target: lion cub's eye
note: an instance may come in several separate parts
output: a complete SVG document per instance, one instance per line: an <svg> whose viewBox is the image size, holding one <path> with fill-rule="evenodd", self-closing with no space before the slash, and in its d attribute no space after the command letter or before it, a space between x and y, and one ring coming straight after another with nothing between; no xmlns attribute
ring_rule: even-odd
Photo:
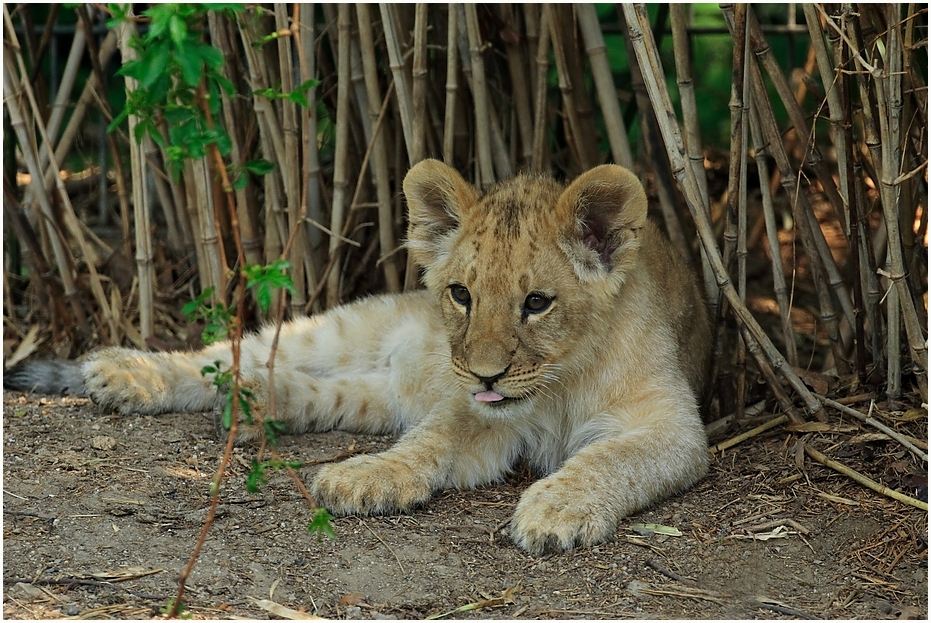
<svg viewBox="0 0 931 623"><path fill-rule="evenodd" d="M466 287L459 284L454 284L449 287L451 296L454 301L460 305L465 306L469 306L471 303L471 296L469 291Z"/></svg>
<svg viewBox="0 0 931 623"><path fill-rule="evenodd" d="M538 292L532 292L525 298L524 307L525 312L534 314L543 312L550 306L553 300L552 298Z"/></svg>

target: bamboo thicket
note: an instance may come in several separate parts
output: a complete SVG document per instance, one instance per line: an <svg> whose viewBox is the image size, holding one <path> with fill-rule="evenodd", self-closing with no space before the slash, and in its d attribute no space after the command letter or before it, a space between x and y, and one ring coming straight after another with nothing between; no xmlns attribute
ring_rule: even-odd
<svg viewBox="0 0 931 623"><path fill-rule="evenodd" d="M415 288L419 278L402 245L406 223L400 183L409 165L427 157L444 159L482 190L520 171L544 172L565 180L594 165L615 160L639 172L671 241L702 275L717 325L717 409L738 413L764 390L790 418L826 417L807 381L812 370L894 400L914 391L927 400L927 13L920 5L807 5L791 40L809 52L804 66L789 66L771 8L722 4L717 13L722 33L730 33L731 101L708 98L691 8L579 5L418 5L260 5L235 15L209 11L199 36L221 54L234 92L217 92L216 119L230 135L226 169L247 179L232 190L234 213L217 163L205 155L172 169L170 145L134 142L134 120L107 133L98 131L120 110L106 86L125 85L115 69L132 58L131 29L146 30L145 14L108 31L103 5L82 6L52 93L41 61L65 8L45 19L22 19L29 5L4 5L4 106L8 127L4 173L6 338L14 345L34 323L48 330L47 349L72 356L96 344L129 343L153 349L196 345L196 325L178 313L183 303L213 287L213 301L231 304L237 267L236 232L248 265L288 259L295 289L288 295L289 316L318 312L367 293ZM103 212L89 209L102 187L116 198ZM271 317L252 303L244 321L253 327ZM712 108L730 131L710 132L706 117ZM98 144L104 160L87 164L83 146ZM269 171L254 172L256 161L272 163ZM46 32L28 29L45 21Z"/></svg>

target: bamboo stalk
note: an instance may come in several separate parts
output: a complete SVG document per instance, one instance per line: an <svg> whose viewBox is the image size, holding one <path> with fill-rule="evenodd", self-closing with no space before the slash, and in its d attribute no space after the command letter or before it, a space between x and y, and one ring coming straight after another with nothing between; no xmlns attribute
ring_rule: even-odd
<svg viewBox="0 0 931 623"><path fill-rule="evenodd" d="M235 190L237 206L246 260L250 264L262 264L261 247L261 239L258 232L257 214L249 209L250 205L249 197L246 188L240 188ZM233 107L233 101L225 91L221 89L220 93L224 123L231 139L230 154L233 163L241 163L245 161L240 144L238 125L235 120L235 111ZM227 29L216 12L208 12L207 16L211 40L224 56L226 67L231 67L231 60L236 53Z"/></svg>
<svg viewBox="0 0 931 623"><path fill-rule="evenodd" d="M549 21L550 17L550 6L543 3L539 23L539 38L536 50L536 62L534 108L534 132L532 142L531 170L543 172L549 168L548 164L544 167L544 160L546 151L547 89L546 79L549 68L549 59L548 55L550 39Z"/></svg>
<svg viewBox="0 0 931 623"><path fill-rule="evenodd" d="M478 164L480 173L479 186L483 189L487 189L496 181L492 153L489 105L487 97L487 92L484 63L482 56L482 45L476 8L474 4L465 6L465 23L471 60L471 80L473 97L475 108L475 129L477 141Z"/></svg>
<svg viewBox="0 0 931 623"><path fill-rule="evenodd" d="M413 139L413 111L411 87L404 70L405 66L397 36L393 18L396 7L382 3L379 7L389 60L389 64L395 84L395 89L409 165L414 164Z"/></svg>
<svg viewBox="0 0 931 623"><path fill-rule="evenodd" d="M747 176L748 162L747 153L748 139L749 83L746 79L745 69L750 63L749 48L745 37L743 49L740 106L740 177L738 183L737 212L737 289L742 302L746 304L746 282L747 274L746 261L748 253L747 246ZM737 360L738 373L736 390L737 398L737 420L743 419L743 411L747 393L746 364L746 343L741 336L738 341Z"/></svg>
<svg viewBox="0 0 931 623"><path fill-rule="evenodd" d="M64 243L64 237L56 226L56 222L48 195L41 183L41 172L36 158L29 146L33 144L27 136L25 121L19 101L22 92L14 88L14 82L4 62L4 79L5 101L10 120L10 124L22 149L24 159L30 174L30 183L43 221L45 225L59 275L62 281L65 296L69 303L76 319L80 322L84 322L84 313L81 308L72 270L73 259ZM6 7L4 7L4 16L6 17Z"/></svg>
<svg viewBox="0 0 931 623"><path fill-rule="evenodd" d="M775 294L780 313L780 317L787 358L792 366L798 367L798 357L795 333L792 324L786 282L783 268L774 207L769 185L766 180L771 179L763 140L755 105L751 102L750 126L761 191L761 201L763 210L767 241L769 249Z"/></svg>
<svg viewBox="0 0 931 623"><path fill-rule="evenodd" d="M641 68L636 60L629 40L625 39L631 71L631 87L634 92L640 123L642 140L647 159L654 173L655 185L660 208L668 237L675 247L682 250L685 260L691 263L691 255L684 252L690 248L685 238L675 205L675 201L670 189L674 182L669 177L669 170L666 164L667 160L660 153L658 130L652 116L647 113L651 108L641 73ZM719 295L712 274L712 280L706 283L706 295L712 318L716 318ZM619 19L624 20L623 13L619 11ZM720 343L715 339L715 345Z"/></svg>
<svg viewBox="0 0 931 623"><path fill-rule="evenodd" d="M52 144L58 137L58 132L66 114L71 93L75 82L87 41L85 32L82 27L75 30L74 36L54 101L51 105L51 111L46 126L46 131ZM48 149L44 143L39 150L39 164L42 169L47 168L49 161Z"/></svg>
<svg viewBox="0 0 931 623"><path fill-rule="evenodd" d="M723 259L725 267L731 272L736 249L737 235L737 219L738 187L743 161L742 153L743 89L746 76L746 66L745 62L747 45L746 28L747 4L723 5L722 10L731 17L733 23L731 29L734 42L732 57L732 77L729 107L731 124L727 197L725 216L725 226L723 238Z"/></svg>
<svg viewBox="0 0 931 623"><path fill-rule="evenodd" d="M699 185L706 213L710 213L707 179L704 166L704 155L702 151L691 59L689 37L687 33L689 6L684 4L676 4L670 7L670 21L673 37L673 49L685 129L684 139L688 157ZM711 271L706 259L702 262L706 269L706 273ZM713 273L711 279L713 283Z"/></svg>
<svg viewBox="0 0 931 623"><path fill-rule="evenodd" d="M511 92L520 140L520 147L521 161L525 164L530 162L532 154L532 146L533 124L531 115L530 98L532 93L529 89L526 64L522 54L523 49L516 35L504 38L505 49L511 85ZM502 3L499 7L503 21L514 33L518 32L516 6Z"/></svg>
<svg viewBox="0 0 931 623"><path fill-rule="evenodd" d="M60 162L64 160L70 150L75 138L83 123L89 105L100 84L99 77L95 74L91 74L88 78L82 91L74 106L71 116L60 136L55 151L56 160ZM110 31L102 43L98 55L98 62L102 65L106 64L113 55L116 49L116 31ZM50 191L53 181L53 177L60 173L49 166L46 153L43 181L45 188ZM26 196L23 203L28 205L30 196Z"/></svg>
<svg viewBox="0 0 931 623"><path fill-rule="evenodd" d="M815 287L819 303L821 321L825 324L838 370L842 372L846 371L846 358L843 345L841 341L837 314L829 290L830 281L816 239L819 235L823 242L823 234L810 215L812 211L807 196L798 186L798 181L789 161L776 124L774 113L763 83L759 68L752 63L748 68L753 100L756 105L763 136L767 146L767 152L774 157L781 177L781 183L791 203L794 217L803 246L810 259ZM728 9L724 8L725 19L731 29L735 28L733 16ZM838 286L846 293L843 282L839 281Z"/></svg>
<svg viewBox="0 0 931 623"><path fill-rule="evenodd" d="M875 67L873 75L878 106L882 156L881 190L884 218L888 239L886 256L889 276L895 287L896 296L888 295L888 333L891 337L887 351L890 369L893 365L892 359L898 359L898 352L891 349L898 346L899 316L903 318L913 363L923 371L927 371L927 348L905 272L897 214L900 185L896 180L899 176L901 151L900 144L902 103L901 82L902 45L894 6L886 7L889 14L889 25L886 44L886 65L883 72ZM894 384L889 394L895 397L897 388Z"/></svg>
<svg viewBox="0 0 931 623"><path fill-rule="evenodd" d="M796 130L799 140L807 142L806 159L815 170L822 188L835 211L844 231L848 231L845 204L838 193L831 172L816 145L803 113L795 99L787 82L764 37L754 14L751 10L748 14L749 38L760 63L772 80ZM843 278L835 263L822 231L815 218L812 210L805 210L804 214L809 223L809 229L814 234L812 238L827 275L827 281L837 297L846 320L850 326L854 325L853 309L850 295ZM759 72L755 69L754 74Z"/></svg>
<svg viewBox="0 0 931 623"><path fill-rule="evenodd" d="M847 231L845 205L838 191L832 175L832 170L824 159L817 145L810 127L805 119L805 115L797 101L761 29L753 10L748 10L749 39L759 63L769 76L795 128L798 139L806 145L805 158L808 163L815 171L821 186L845 232Z"/></svg>
<svg viewBox="0 0 931 623"><path fill-rule="evenodd" d="M117 334L116 322L103 289L93 258L93 254L84 237L63 182L57 174L54 178L62 204L66 224L86 261L90 280L91 291L102 311L104 319L110 330L110 339L114 339ZM57 170L61 168L54 156L54 149L41 119L40 111L29 83L23 80L28 74L21 53L8 9L4 5L3 14L9 43L13 50L16 61L15 65L9 55L4 55L5 83L9 92L15 82L13 78L18 67L20 80L18 85L28 101L40 135L48 151L50 164ZM36 155L28 142L21 142L20 146L23 152L30 151L30 155L34 160L30 169L32 174L41 179ZM18 136L26 139L24 123ZM51 214L50 204L47 213ZM19 118L22 122L22 111ZM46 194L45 201L49 202Z"/></svg>
<svg viewBox="0 0 931 623"><path fill-rule="evenodd" d="M590 63L614 161L628 168L633 168L633 159L622 116L601 30L594 4L580 4L575 6L576 13Z"/></svg>
<svg viewBox="0 0 931 623"><path fill-rule="evenodd" d="M866 414L838 402L822 396L818 397L827 405L843 413L851 416L879 430L891 438L897 441L904 446L919 458L927 463L928 461L928 454L917 447L904 436Z"/></svg>
<svg viewBox="0 0 931 623"><path fill-rule="evenodd" d="M346 202L349 129L349 103L350 39L351 17L349 4L340 4L338 9L337 105L332 208L330 223L330 229L333 234L342 231L345 217ZM340 271L334 270L327 276L326 299L328 307L335 307L339 302ZM330 261L334 263L339 256L340 240L336 235L331 235L329 245Z"/></svg>
<svg viewBox="0 0 931 623"><path fill-rule="evenodd" d="M258 120L260 150L263 158L280 165L263 177L266 213L265 224L265 257L268 262L278 257L288 236L288 223L283 189L293 184L291 177L296 174L290 166L280 166L291 161L287 157L280 126L273 102L269 98L256 94L271 85L265 62L266 56L259 55L253 43L257 39L256 24L247 27L240 20L237 24L246 62L250 86L253 90L252 104Z"/></svg>
<svg viewBox="0 0 931 623"><path fill-rule="evenodd" d="M915 499L889 488L838 462L829 458L822 453L805 443L804 450L811 458L825 466L851 478L860 484L882 495L889 497L907 505L926 511L928 510L928 503Z"/></svg>
<svg viewBox="0 0 931 623"><path fill-rule="evenodd" d="M456 108L458 93L458 52L457 48L458 18L459 13L457 7L448 4L447 44L446 91L443 134L443 158L445 163L454 166L455 144L455 128Z"/></svg>
<svg viewBox="0 0 931 623"><path fill-rule="evenodd" d="M847 119L845 115L837 83L841 78L840 74L835 72L835 68L831 63L828 46L823 38L817 11L811 3L802 5L811 41L827 102L830 126L829 127L832 142L835 148L840 182L839 187L841 198L846 206L851 200L847 193L849 183L848 179L847 158L848 148L844 126ZM850 235L848 218L846 234Z"/></svg>
<svg viewBox="0 0 931 623"><path fill-rule="evenodd" d="M373 137L371 173L376 190L378 210L379 246L382 255L387 254L397 246L393 225L389 168L385 134L379 121L382 96L381 97L377 73L377 63L374 47L374 38L367 8L357 4L356 9L367 96L367 108L373 131ZM401 290L401 284L393 256L387 257L382 264L388 291L397 292Z"/></svg>
<svg viewBox="0 0 931 623"><path fill-rule="evenodd" d="M294 167L289 164L285 164L288 174L283 176L285 196L287 202L288 226L290 245L285 244L288 255L293 286L290 304L293 316L301 313L307 301L307 283L304 260L309 251L306 245L303 219L307 212L303 208L301 198L301 181ZM284 134L284 149L287 159L281 164L298 162L300 155L300 144L298 132L297 107L293 101L286 99L281 101L283 115L281 127ZM291 37L283 36L277 38L279 69L282 92L290 92L294 89L293 72L294 57ZM275 26L279 32L289 32L291 28L285 4L277 2L274 6ZM239 205L240 212L244 212L245 206Z"/></svg>
<svg viewBox="0 0 931 623"><path fill-rule="evenodd" d="M305 216L304 233L308 251L304 259L306 276L310 290L315 290L320 281L319 267L322 263L322 236L318 230L308 225L307 217L321 223L324 218L319 177L320 173L320 161L317 140L317 85L309 89L307 93L308 106L301 111L302 165L302 177L303 183L302 202ZM298 65L302 82L316 78L316 63L314 33L314 6L307 6L308 15L300 21L297 36L299 40L298 51Z"/></svg>
<svg viewBox="0 0 931 623"><path fill-rule="evenodd" d="M412 80L413 115L412 124L412 165L424 159L426 155L426 133L427 115L426 111L427 103L426 99L427 89L427 45L428 5L424 3L416 3L415 9Z"/></svg>
<svg viewBox="0 0 931 623"><path fill-rule="evenodd" d="M771 419L750 430L718 443L708 449L711 454L719 453L734 446L771 429L786 423L790 420L787 415L782 415Z"/></svg>
<svg viewBox="0 0 931 623"><path fill-rule="evenodd" d="M595 164L589 157L589 149L584 143L584 135L575 100L575 90L569 70L566 48L562 35L559 20L554 19L553 12L557 10L557 5L548 8L550 15L547 21L553 48L559 87L562 96L563 110L568 122L567 126L570 145L573 149L575 159L580 169L584 171L590 168Z"/></svg>
<svg viewBox="0 0 931 623"><path fill-rule="evenodd" d="M678 125L671 121L675 119L673 107L664 83L660 82L657 77L664 76L658 57L658 52L643 7L624 5L623 9L631 41L641 68L649 98L653 106L674 175L682 190L702 243L711 262L720 288L731 306L739 322L743 324L760 346L776 371L781 374L803 400L808 414L824 417L822 406L797 376L741 301L728 277L716 245L712 228L702 208L698 184L691 169L684 157L684 147Z"/></svg>

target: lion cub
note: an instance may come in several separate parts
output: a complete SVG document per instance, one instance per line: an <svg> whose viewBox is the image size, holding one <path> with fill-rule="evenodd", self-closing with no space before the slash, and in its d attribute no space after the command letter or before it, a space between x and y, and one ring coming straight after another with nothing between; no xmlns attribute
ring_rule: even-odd
<svg viewBox="0 0 931 623"><path fill-rule="evenodd" d="M647 217L647 201L641 184L632 173L615 164L596 167L564 187L546 177L521 175L481 194L449 166L428 159L411 168L403 183L409 209L408 248L424 271L425 291L370 298L283 326L275 372L277 415L294 431L339 429L375 433L405 432L393 449L320 468L313 481L313 494L335 514L407 512L443 488L471 488L500 479L523 457L544 476L523 493L510 526L516 544L532 553L594 544L612 537L621 518L696 482L707 470L706 440L697 405L709 355L710 327L705 304L692 272ZM151 353L119 348L104 349L81 364L78 384L97 403L124 413L205 410L217 406L216 394L200 368L218 359L230 365L229 344L217 344L196 353ZM268 391L266 362L273 331L269 328L242 341L243 379L261 401ZM25 368L13 377L13 385L42 389L42 367Z"/></svg>

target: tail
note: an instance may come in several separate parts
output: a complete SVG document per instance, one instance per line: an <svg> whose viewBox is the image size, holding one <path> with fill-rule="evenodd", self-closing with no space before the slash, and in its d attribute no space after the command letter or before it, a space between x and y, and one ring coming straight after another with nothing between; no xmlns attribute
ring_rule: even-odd
<svg viewBox="0 0 931 623"><path fill-rule="evenodd" d="M5 390L15 390L42 394L86 396L81 362L62 360L33 360L23 362L6 371L3 375L3 386Z"/></svg>

